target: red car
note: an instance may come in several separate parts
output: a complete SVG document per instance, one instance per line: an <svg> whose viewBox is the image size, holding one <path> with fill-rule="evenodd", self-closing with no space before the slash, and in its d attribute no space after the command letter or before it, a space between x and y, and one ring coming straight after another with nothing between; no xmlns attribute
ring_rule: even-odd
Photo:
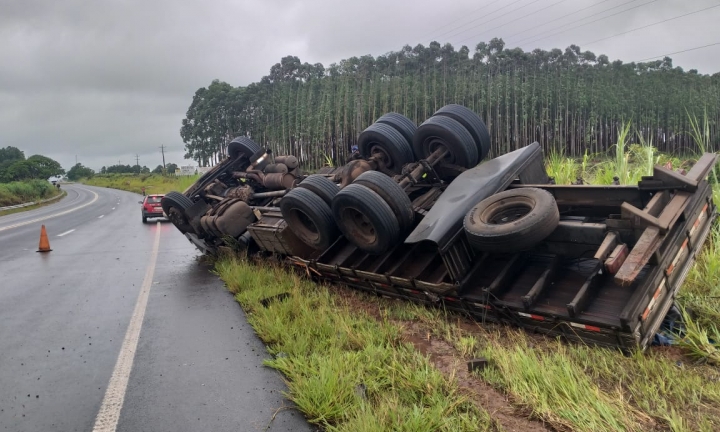
<svg viewBox="0 0 720 432"><path fill-rule="evenodd" d="M161 201L164 195L156 194L151 195L147 195L144 200L139 202L142 206L141 210L142 214L142 222L147 223L147 218L151 218L166 217L161 206Z"/></svg>

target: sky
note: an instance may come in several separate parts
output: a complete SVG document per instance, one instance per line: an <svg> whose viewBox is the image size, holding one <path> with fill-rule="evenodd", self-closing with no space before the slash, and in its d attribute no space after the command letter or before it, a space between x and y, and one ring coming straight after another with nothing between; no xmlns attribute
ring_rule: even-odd
<svg viewBox="0 0 720 432"><path fill-rule="evenodd" d="M629 63L720 42L720 0L413 0L113 0L0 0L0 147L16 146L29 155L42 154L57 160L67 170L77 161L95 170L118 163L134 165L136 161L152 169L162 162L160 146L165 146L165 161L182 165L196 163L183 160L184 145L178 131L195 91L217 79L243 87L268 74L271 66L287 55L297 55L302 62L330 64L351 56L378 55L434 40L472 49L479 42L501 36L509 49L518 46L525 50L562 48L573 45ZM675 65L709 74L720 72L720 44L672 55Z"/></svg>

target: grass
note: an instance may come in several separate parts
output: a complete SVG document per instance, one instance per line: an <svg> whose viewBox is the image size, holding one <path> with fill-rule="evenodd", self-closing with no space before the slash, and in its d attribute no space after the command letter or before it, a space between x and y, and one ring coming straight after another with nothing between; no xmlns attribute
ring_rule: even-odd
<svg viewBox="0 0 720 432"><path fill-rule="evenodd" d="M28 211L47 206L47 205L51 205L58 201L53 199L53 201L37 204L30 206L18 208L2 211L0 211L0 216L4 216L6 215ZM64 195L67 193L64 191L62 189L58 195Z"/></svg>
<svg viewBox="0 0 720 432"><path fill-rule="evenodd" d="M198 180L199 176L165 176L158 174L108 174L104 175L96 175L90 179L83 179L82 183L93 186L112 188L138 193L142 193L142 187L144 186L147 194L165 194L171 191L177 191L181 192Z"/></svg>
<svg viewBox="0 0 720 432"><path fill-rule="evenodd" d="M249 322L266 345L273 358L266 360L265 364L282 372L286 378L288 388L287 397L292 400L311 422L331 431L464 431L493 430L495 425L489 415L459 393L455 381L445 377L401 337L400 328L387 320L378 320L339 301L330 288L316 285L285 270L265 265L254 265L238 258L224 258L216 263L216 270L247 314ZM262 306L262 299L287 292L287 298Z"/></svg>
<svg viewBox="0 0 720 432"><path fill-rule="evenodd" d="M491 365L475 376L506 394L521 415L541 420L557 430L588 431L643 431L647 430L712 431L720 429L720 370L705 362L697 363L674 348L656 348L626 356L616 350L585 346L533 335L514 328L475 324L453 314L408 303L356 294L369 308L352 307L332 288L317 285L285 270L267 265L252 264L244 260L225 258L217 263L216 269L247 313L249 320L273 357L265 363L282 372L287 380L289 397L310 421L332 431L383 431L492 430L499 427L488 412L469 402L456 385L453 376L445 377L403 339L400 331L403 325L422 325L432 337L448 341L461 359L486 357ZM262 306L262 299L288 292L287 298ZM377 316L362 311L374 308L378 310Z"/></svg>
<svg viewBox="0 0 720 432"><path fill-rule="evenodd" d="M50 182L43 180L31 180L29 181L4 183L0 183L0 207L15 205L50 198L61 193Z"/></svg>

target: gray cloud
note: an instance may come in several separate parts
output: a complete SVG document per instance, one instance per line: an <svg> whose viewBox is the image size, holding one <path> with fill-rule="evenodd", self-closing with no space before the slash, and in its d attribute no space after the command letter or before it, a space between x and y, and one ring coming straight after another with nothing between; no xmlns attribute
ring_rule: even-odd
<svg viewBox="0 0 720 432"><path fill-rule="evenodd" d="M547 0L459 1L337 0L172 1L168 0L126 1L69 0L54 2L36 0L0 0L0 139L0 146L15 145L30 154L43 153L56 159L69 169L77 156L81 162L96 169L119 161L132 164L137 153L141 163L152 168L161 162L160 144L170 147L165 160L180 163L184 148L178 133L180 123L196 89L217 78L235 85L246 85L261 78L283 55L297 55L305 62L329 64L354 55L376 55L437 38L442 43L473 46L479 41L503 36L509 47L520 46L527 51L537 47L546 49L584 43L714 5L713 0L660 0L614 17L532 42L534 38L650 1L637 0L605 14L584 20L580 18L628 2L624 0ZM586 46L593 52L631 61L720 41L716 24L720 16L719 8ZM673 56L676 65L710 74L720 70L720 46ZM547 25L553 19L595 4L599 6Z"/></svg>

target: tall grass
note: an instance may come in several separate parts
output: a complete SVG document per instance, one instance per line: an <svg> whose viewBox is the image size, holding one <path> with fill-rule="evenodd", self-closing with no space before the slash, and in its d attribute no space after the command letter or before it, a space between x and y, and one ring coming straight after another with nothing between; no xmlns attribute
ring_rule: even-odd
<svg viewBox="0 0 720 432"><path fill-rule="evenodd" d="M576 181L578 173L578 167L577 163L574 159L566 157L563 154L553 150L545 159L547 174L554 179L556 184L561 185L567 185Z"/></svg>
<svg viewBox="0 0 720 432"><path fill-rule="evenodd" d="M0 207L26 203L52 197L58 193L57 188L47 181L43 180L32 180L28 181L4 183L0 183Z"/></svg>
<svg viewBox="0 0 720 432"><path fill-rule="evenodd" d="M691 114L686 107L686 110L691 128L690 133L701 154L702 153L712 152L711 146L710 125L706 107L705 106L703 113L702 123L695 114ZM713 167L711 174L711 180L713 183L717 183L717 174L716 167Z"/></svg>
<svg viewBox="0 0 720 432"><path fill-rule="evenodd" d="M199 175L191 176L165 176L158 174L142 174L138 175L128 174L107 174L105 175L96 175L90 179L83 179L82 182L89 185L119 189L137 193L141 193L144 186L147 194L164 194L171 191L177 191L182 192L198 180Z"/></svg>

